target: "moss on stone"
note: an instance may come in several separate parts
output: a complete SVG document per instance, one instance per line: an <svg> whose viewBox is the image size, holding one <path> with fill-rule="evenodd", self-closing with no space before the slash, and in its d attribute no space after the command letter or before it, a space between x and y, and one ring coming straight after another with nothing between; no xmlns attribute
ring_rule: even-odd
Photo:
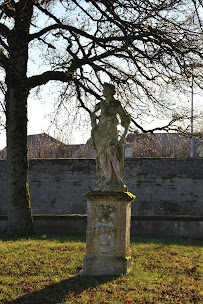
<svg viewBox="0 0 203 304"><path fill-rule="evenodd" d="M85 199L86 198L91 198L95 197L102 198L114 198L118 199L131 201L135 199L136 196L129 192L98 192L94 191L96 192L89 192L83 195Z"/></svg>

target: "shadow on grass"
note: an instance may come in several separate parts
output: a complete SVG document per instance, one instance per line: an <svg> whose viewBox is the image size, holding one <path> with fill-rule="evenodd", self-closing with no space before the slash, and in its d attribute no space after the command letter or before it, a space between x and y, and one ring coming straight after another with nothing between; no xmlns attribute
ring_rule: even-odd
<svg viewBox="0 0 203 304"><path fill-rule="evenodd" d="M111 281L114 278L109 276L91 277L85 277L75 276L57 283L47 286L43 289L22 296L15 300L5 302L3 303L10 304L30 304L34 303L41 304L55 304L63 302L71 295L74 297L78 295L89 288L93 288L100 284Z"/></svg>
<svg viewBox="0 0 203 304"><path fill-rule="evenodd" d="M159 238L141 237L135 237L131 238L131 243L133 244L144 243L153 243L159 245L157 244L167 245L171 245L188 246L192 246L199 247L203 246L203 241L199 240L178 239L176 238Z"/></svg>
<svg viewBox="0 0 203 304"><path fill-rule="evenodd" d="M10 241L29 240L45 240L50 241L55 240L61 242L71 241L74 242L85 242L86 240L86 236L84 235L74 235L52 234L54 235L50 234L39 234L41 235L36 234L30 235L12 236L6 234L0 233L0 240L3 241Z"/></svg>

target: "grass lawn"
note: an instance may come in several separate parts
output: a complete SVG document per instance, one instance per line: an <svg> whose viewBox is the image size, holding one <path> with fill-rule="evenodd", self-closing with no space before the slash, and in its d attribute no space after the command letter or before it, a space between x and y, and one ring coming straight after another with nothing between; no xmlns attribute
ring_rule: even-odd
<svg viewBox="0 0 203 304"><path fill-rule="evenodd" d="M82 237L54 236L36 236L28 238L8 238L4 235L0 235L0 303L17 303L21 304L28 303L40 303L44 304L67 303L154 303L203 303L202 269L203 261L202 248L203 242L147 239L140 238L132 239L131 248L133 263L133 268L129 276L111 277L79 277L78 274L82 267L82 260L85 253L85 239Z"/></svg>

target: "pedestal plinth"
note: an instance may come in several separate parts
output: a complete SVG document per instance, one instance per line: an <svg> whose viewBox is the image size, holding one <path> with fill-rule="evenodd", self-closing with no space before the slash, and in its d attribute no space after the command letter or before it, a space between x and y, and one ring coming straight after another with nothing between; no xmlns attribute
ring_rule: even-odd
<svg viewBox="0 0 203 304"><path fill-rule="evenodd" d="M80 275L87 275L91 276L102 275L119 275L123 273L127 273L130 269L131 265L130 250L130 232L131 210L131 202L134 200L135 196L128 192L90 192L83 196L87 201L87 221L86 244L86 254L83 261L83 270Z"/></svg>

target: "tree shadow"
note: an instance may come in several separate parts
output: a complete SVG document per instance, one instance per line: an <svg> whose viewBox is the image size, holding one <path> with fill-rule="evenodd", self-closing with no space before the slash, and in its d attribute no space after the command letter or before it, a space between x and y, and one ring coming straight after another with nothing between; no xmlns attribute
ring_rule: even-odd
<svg viewBox="0 0 203 304"><path fill-rule="evenodd" d="M76 276L61 281L57 283L49 285L44 288L29 294L26 294L14 300L3 302L9 304L46 304L55 304L63 302L71 295L76 296L89 288L93 288L103 283L111 281L115 277L109 276L87 277L89 276Z"/></svg>
<svg viewBox="0 0 203 304"><path fill-rule="evenodd" d="M202 247L203 245L203 240L193 240L189 239L173 238L167 238L149 237L132 237L131 240L131 244L148 243L153 243L159 245L174 245L185 246L189 246Z"/></svg>
<svg viewBox="0 0 203 304"><path fill-rule="evenodd" d="M48 240L46 241L52 240L56 240L62 242L70 241L79 242L85 242L86 240L86 235L76 234L72 235L66 234L40 234L26 235L16 236L8 235L5 233L0 233L0 240L3 241L15 241L23 239L24 240Z"/></svg>

